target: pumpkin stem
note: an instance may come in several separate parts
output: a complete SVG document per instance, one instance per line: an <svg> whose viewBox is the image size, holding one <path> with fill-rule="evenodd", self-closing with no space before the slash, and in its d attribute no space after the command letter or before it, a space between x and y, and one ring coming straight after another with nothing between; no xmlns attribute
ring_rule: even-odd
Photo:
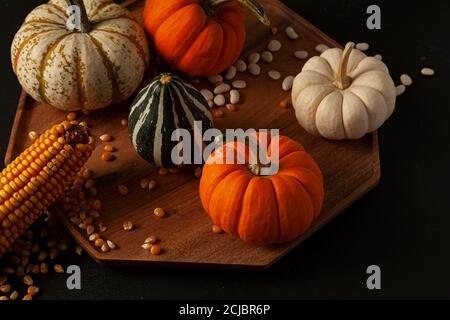
<svg viewBox="0 0 450 320"><path fill-rule="evenodd" d="M260 175L261 171L261 166L258 164L248 164L247 167L253 175L258 176Z"/></svg>
<svg viewBox="0 0 450 320"><path fill-rule="evenodd" d="M351 83L351 79L347 74L347 72L348 64L351 53L355 46L355 43L351 42L350 42L345 46L339 67L336 83L336 85L339 89L343 90L349 87Z"/></svg>
<svg viewBox="0 0 450 320"><path fill-rule="evenodd" d="M79 20L79 24L77 18L76 21L74 29L69 31L71 31L76 30L83 33L87 33L91 31L92 30L92 26L88 18L87 12L83 0L68 0L69 4L72 6L77 6L79 9L79 13L80 15Z"/></svg>
<svg viewBox="0 0 450 320"><path fill-rule="evenodd" d="M246 7L254 13L260 22L267 26L270 26L270 21L262 5L261 5L255 0L236 0L241 4ZM202 0L201 2L203 7L208 15L214 15L214 7L216 7L223 3L227 2L232 0Z"/></svg>
<svg viewBox="0 0 450 320"><path fill-rule="evenodd" d="M160 83L164 85L171 83L172 79L172 76L169 74L164 74L162 75L161 75L160 79Z"/></svg>

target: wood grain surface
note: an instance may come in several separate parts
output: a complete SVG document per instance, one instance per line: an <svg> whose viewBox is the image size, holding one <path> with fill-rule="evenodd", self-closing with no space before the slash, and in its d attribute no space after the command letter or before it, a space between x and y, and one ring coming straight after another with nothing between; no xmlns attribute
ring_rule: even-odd
<svg viewBox="0 0 450 320"><path fill-rule="evenodd" d="M94 170L100 198L103 204L101 221L110 227L104 236L117 244L119 249L104 253L99 252L88 242L85 233L72 224L62 212L54 212L78 242L97 262L112 265L159 265L181 267L208 267L242 269L264 269L271 265L315 232L376 185L380 178L380 169L377 132L356 141L333 142L309 135L298 125L292 108L284 110L277 107L281 99L290 99L290 94L281 90L281 81L270 80L266 72L273 69L280 71L283 77L299 73L304 63L293 56L295 50L306 50L311 54L315 54L314 47L319 43L335 46L341 46L277 0L262 0L273 25L278 27L280 31L275 37L249 14L247 43L243 57L252 52L264 50L271 39L279 39L284 47L275 54L274 62L270 64L260 63L262 70L261 76L255 77L248 74L238 74L237 78L247 81L248 87L241 91L242 98L236 113L227 112L225 117L215 121L219 129L233 128L280 129L280 133L298 141L311 153L322 169L325 179L326 197L323 212L310 231L298 239L288 244L267 246L252 246L225 234L215 235L211 233L211 223L201 205L198 194L199 180L194 177L192 167L184 167L179 175L158 176L156 170L138 157L134 151L129 140L127 129L120 125L120 119L127 118L131 100L94 113L84 118L91 127L94 135L111 134L115 139L110 143L118 149L115 162L105 163L100 159L102 144L98 139L98 147L86 167ZM66 114L47 105L38 103L23 92L20 100L5 160L7 164L30 144L28 132L32 130L40 133L52 124L63 120ZM155 257L139 247L150 234L156 235L161 241L162 254ZM149 177L158 181L159 187L153 191L140 190L139 179ZM141 0L131 4L129 8L142 23L142 11L145 1ZM283 31L287 25L292 25L300 35L299 40L290 40ZM155 207L163 207L170 213L162 219L156 218L152 213ZM126 184L130 191L128 196L120 196L117 191L117 184ZM123 231L122 224L127 219L134 223L135 229L129 232ZM203 81L199 87L208 87L207 82Z"/></svg>

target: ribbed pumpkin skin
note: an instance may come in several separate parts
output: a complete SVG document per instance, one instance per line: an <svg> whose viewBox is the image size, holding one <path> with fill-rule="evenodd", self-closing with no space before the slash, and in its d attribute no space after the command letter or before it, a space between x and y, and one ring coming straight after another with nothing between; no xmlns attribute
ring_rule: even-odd
<svg viewBox="0 0 450 320"><path fill-rule="evenodd" d="M98 109L124 100L132 95L138 87L149 62L149 50L145 32L128 11L110 0L84 0L88 16L93 28L89 33L71 32L66 27L67 18L66 11L68 6L65 0L52 0L47 4L43 4L32 11L27 17L14 39L11 50L11 54L13 69L25 91L38 101L44 102L63 110L72 111L83 109L90 110Z"/></svg>
<svg viewBox="0 0 450 320"><path fill-rule="evenodd" d="M129 132L132 143L138 154L149 163L154 164L159 167L170 167L174 165L171 159L171 154L173 149L178 143L171 140L172 133L177 129L182 128L193 132L194 121L201 121L203 132L213 126L213 120L207 102L201 94L192 86L184 82L177 76L170 74L163 74L154 78L151 83L140 92L133 103L129 118ZM162 83L163 77L171 77L170 83Z"/></svg>
<svg viewBox="0 0 450 320"><path fill-rule="evenodd" d="M263 245L288 242L298 237L308 230L321 211L324 197L323 178L320 169L312 157L305 151L301 145L286 137L280 136L280 153L279 172L271 177L255 176L245 165L235 164L220 164L208 163L204 166L200 186L200 197L204 208L214 223L219 226L226 232L235 236L248 243ZM238 150L236 142L229 142L223 147ZM214 152L211 157L215 156Z"/></svg>
<svg viewBox="0 0 450 320"><path fill-rule="evenodd" d="M147 0L144 12L144 21L146 30L152 35L155 46L160 56L177 69L191 76L210 76L215 75L223 71L237 60L243 49L246 35L245 25L246 13L244 7L235 1L227 2L217 7L214 16L208 16L197 0Z"/></svg>

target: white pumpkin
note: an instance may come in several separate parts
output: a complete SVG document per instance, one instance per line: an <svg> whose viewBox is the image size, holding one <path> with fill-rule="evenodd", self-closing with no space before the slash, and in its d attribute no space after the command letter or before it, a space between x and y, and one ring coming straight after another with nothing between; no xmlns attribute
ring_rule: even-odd
<svg viewBox="0 0 450 320"><path fill-rule="evenodd" d="M327 50L320 55L312 58L305 64L301 72L294 81L292 92L292 100L298 121L305 130L314 135L318 135L331 140L358 139L370 132L377 130L392 114L395 108L396 96L394 83L385 64L377 59L367 56L359 50L354 49L354 43L348 43L344 50L337 48Z"/></svg>
<svg viewBox="0 0 450 320"><path fill-rule="evenodd" d="M27 17L14 39L11 50L13 69L25 91L38 101L44 102L63 110L71 111L83 109L90 110L98 109L125 100L133 94L140 84L149 62L149 47L144 31L129 11L109 0L52 0L48 3L38 6ZM68 24L69 15L67 11L69 4L79 5L82 23Z"/></svg>

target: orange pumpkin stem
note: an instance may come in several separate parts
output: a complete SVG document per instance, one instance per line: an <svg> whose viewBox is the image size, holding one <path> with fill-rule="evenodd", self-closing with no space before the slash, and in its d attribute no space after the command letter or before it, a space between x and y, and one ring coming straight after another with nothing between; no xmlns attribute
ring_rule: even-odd
<svg viewBox="0 0 450 320"><path fill-rule="evenodd" d="M172 76L169 74L163 74L160 78L160 80L161 84L165 85L171 83L172 80Z"/></svg>
<svg viewBox="0 0 450 320"><path fill-rule="evenodd" d="M75 29L73 29L83 33L87 33L91 31L92 30L92 26L88 18L87 12L83 0L68 0L68 1L71 6L75 6L79 8L79 12L80 16L78 22L78 19L75 19Z"/></svg>
<svg viewBox="0 0 450 320"><path fill-rule="evenodd" d="M262 5L261 5L255 0L236 0L241 4L246 7L254 13L260 22L267 26L270 26L270 21ZM201 4L207 14L211 16L215 14L215 10L213 9L221 4L232 0L201 0Z"/></svg>
<svg viewBox="0 0 450 320"><path fill-rule="evenodd" d="M337 87L342 90L346 89L350 86L351 82L351 78L347 75L348 64L351 53L355 46L355 43L351 42L350 42L345 46L339 67L336 83Z"/></svg>

